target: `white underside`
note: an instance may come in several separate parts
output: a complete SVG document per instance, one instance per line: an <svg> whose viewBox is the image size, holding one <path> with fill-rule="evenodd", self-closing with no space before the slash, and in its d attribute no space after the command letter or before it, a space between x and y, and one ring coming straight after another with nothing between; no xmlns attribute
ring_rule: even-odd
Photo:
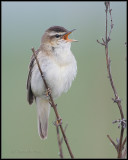
<svg viewBox="0 0 128 160"><path fill-rule="evenodd" d="M62 55L56 53L56 56L44 56L42 52L39 53L38 57L41 68L45 76L46 82L47 82L49 87L51 90L53 98L56 98L60 96L63 92L67 92L71 85L71 84L75 77L77 72L77 68L76 61L73 55L69 49L68 52L65 52L61 54ZM37 65L36 64L33 68L31 83L31 87L33 92L35 96L44 97L45 99L45 87Z"/></svg>

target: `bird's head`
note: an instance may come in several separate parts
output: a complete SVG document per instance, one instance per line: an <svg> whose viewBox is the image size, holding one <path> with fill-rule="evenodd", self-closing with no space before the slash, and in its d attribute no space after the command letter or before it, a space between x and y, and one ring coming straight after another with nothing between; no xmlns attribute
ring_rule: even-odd
<svg viewBox="0 0 128 160"><path fill-rule="evenodd" d="M75 42L78 40L70 39L67 37L75 30L77 29L74 29L70 31L69 31L63 27L59 26L54 26L52 27L51 27L45 31L44 35L43 35L41 40L41 44L44 44L49 45L53 47L58 47L66 45L70 45L72 43L70 42Z"/></svg>

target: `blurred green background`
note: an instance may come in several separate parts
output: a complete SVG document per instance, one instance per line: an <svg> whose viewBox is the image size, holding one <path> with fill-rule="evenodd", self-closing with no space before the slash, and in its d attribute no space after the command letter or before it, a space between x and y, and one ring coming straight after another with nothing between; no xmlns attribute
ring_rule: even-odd
<svg viewBox="0 0 128 160"><path fill-rule="evenodd" d="M66 133L73 153L76 158L116 158L117 154L114 148L108 139L106 135L109 134L115 142L120 134L120 129L117 128L117 124L113 125L112 121L121 118L117 106L111 99L114 95L109 81L106 66L104 46L99 45L96 41L97 39L101 41L101 39L105 34L105 9L104 2L2 2L2 158L59 158L58 152L59 152L57 140L56 129L53 123L55 119L55 115L52 108L50 114L48 135L48 139L43 141L39 138L37 130L37 116L35 102L30 107L27 101L26 83L28 71L28 67L32 53L31 49L33 46L36 50L39 46L41 37L46 29L54 25L59 25L69 29L77 29L72 35L71 37L80 41L72 44L72 50L77 60L78 70L77 76L67 94L63 94L56 102L58 105L58 110L63 120L63 127L68 123L68 127ZM126 49L125 45L126 39L126 2L112 2L111 4L114 27L112 31L111 38L112 39L109 44L109 53L112 61L111 68L113 79L119 95L122 100L123 111L126 113ZM65 159L70 157L64 142L63 143L63 151Z"/></svg>

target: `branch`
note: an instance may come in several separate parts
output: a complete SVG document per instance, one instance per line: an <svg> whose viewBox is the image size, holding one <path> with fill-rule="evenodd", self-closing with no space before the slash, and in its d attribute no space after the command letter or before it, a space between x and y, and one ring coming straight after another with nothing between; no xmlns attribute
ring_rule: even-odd
<svg viewBox="0 0 128 160"><path fill-rule="evenodd" d="M63 137L60 139L59 129L57 125L56 124L57 136L58 143L59 149L59 154L60 158L64 158L63 155L62 147ZM66 129L68 125L67 123L64 129L64 132L66 132Z"/></svg>
<svg viewBox="0 0 128 160"><path fill-rule="evenodd" d="M126 136L122 144L122 149L123 149L125 144L127 140L127 138Z"/></svg>
<svg viewBox="0 0 128 160"><path fill-rule="evenodd" d="M109 2L108 9L109 7L109 12L111 21L110 30L108 38L109 42L111 40L110 37L114 24L113 24L111 11L113 10L111 9L110 8L110 4Z"/></svg>
<svg viewBox="0 0 128 160"><path fill-rule="evenodd" d="M66 136L63 129L62 124L61 122L60 124L61 119L58 113L56 105L54 102L54 101L50 92L48 92L48 94L50 101L50 103L54 110L56 116L57 122L58 123L62 133L64 139L67 147L70 155L72 159L73 158L75 157L73 155L70 147ZM43 74L42 70L41 70L39 62L35 53L35 49L33 47L32 50L34 56L36 60L37 65L39 69L41 76L47 90L48 91L49 89L49 88Z"/></svg>
<svg viewBox="0 0 128 160"><path fill-rule="evenodd" d="M60 158L64 158L63 157L62 144L60 139L59 128L56 124L57 137L59 149L59 154Z"/></svg>
<svg viewBox="0 0 128 160"><path fill-rule="evenodd" d="M114 141L113 141L109 135L107 135L108 138L115 148L117 152L117 146Z"/></svg>
<svg viewBox="0 0 128 160"><path fill-rule="evenodd" d="M64 129L64 131L65 133L68 125L67 123ZM61 145L63 141L63 136L61 139Z"/></svg>
<svg viewBox="0 0 128 160"><path fill-rule="evenodd" d="M112 98L112 100L116 103L117 103L120 113L121 117L121 120L119 121L121 125L121 130L119 142L118 147L117 146L110 137L108 134L107 136L116 149L118 153L118 158L121 158L122 156L122 152L123 146L122 142L123 140L123 136L125 123L124 116L121 103L121 100L118 95L113 81L111 72L111 68L110 64L111 62L108 52L108 44L110 40L110 37L113 27L112 15L111 14L112 9L110 9L110 3L109 1L105 1L105 5L106 9L105 8L106 16L106 25L105 40L105 42L103 38L102 39L103 43L102 43L97 40L98 44L99 42L100 44L105 46L106 63L107 65L108 78L109 78L112 89L114 93L115 98ZM110 18L111 22L109 36L108 33L108 12L109 10Z"/></svg>
<svg viewBox="0 0 128 160"><path fill-rule="evenodd" d="M123 138L124 128L122 127L121 129L120 138L118 150L118 158L122 158L122 142Z"/></svg>

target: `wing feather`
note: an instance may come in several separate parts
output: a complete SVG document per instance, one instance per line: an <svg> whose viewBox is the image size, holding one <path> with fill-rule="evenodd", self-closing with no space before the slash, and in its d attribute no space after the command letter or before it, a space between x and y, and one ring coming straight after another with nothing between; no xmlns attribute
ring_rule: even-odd
<svg viewBox="0 0 128 160"><path fill-rule="evenodd" d="M32 105L34 98L34 97L31 87L31 80L32 72L34 64L35 59L34 55L32 55L31 60L29 66L29 71L27 81L27 99L30 105L31 103ZM39 48L35 53L36 53L37 56L40 50Z"/></svg>

